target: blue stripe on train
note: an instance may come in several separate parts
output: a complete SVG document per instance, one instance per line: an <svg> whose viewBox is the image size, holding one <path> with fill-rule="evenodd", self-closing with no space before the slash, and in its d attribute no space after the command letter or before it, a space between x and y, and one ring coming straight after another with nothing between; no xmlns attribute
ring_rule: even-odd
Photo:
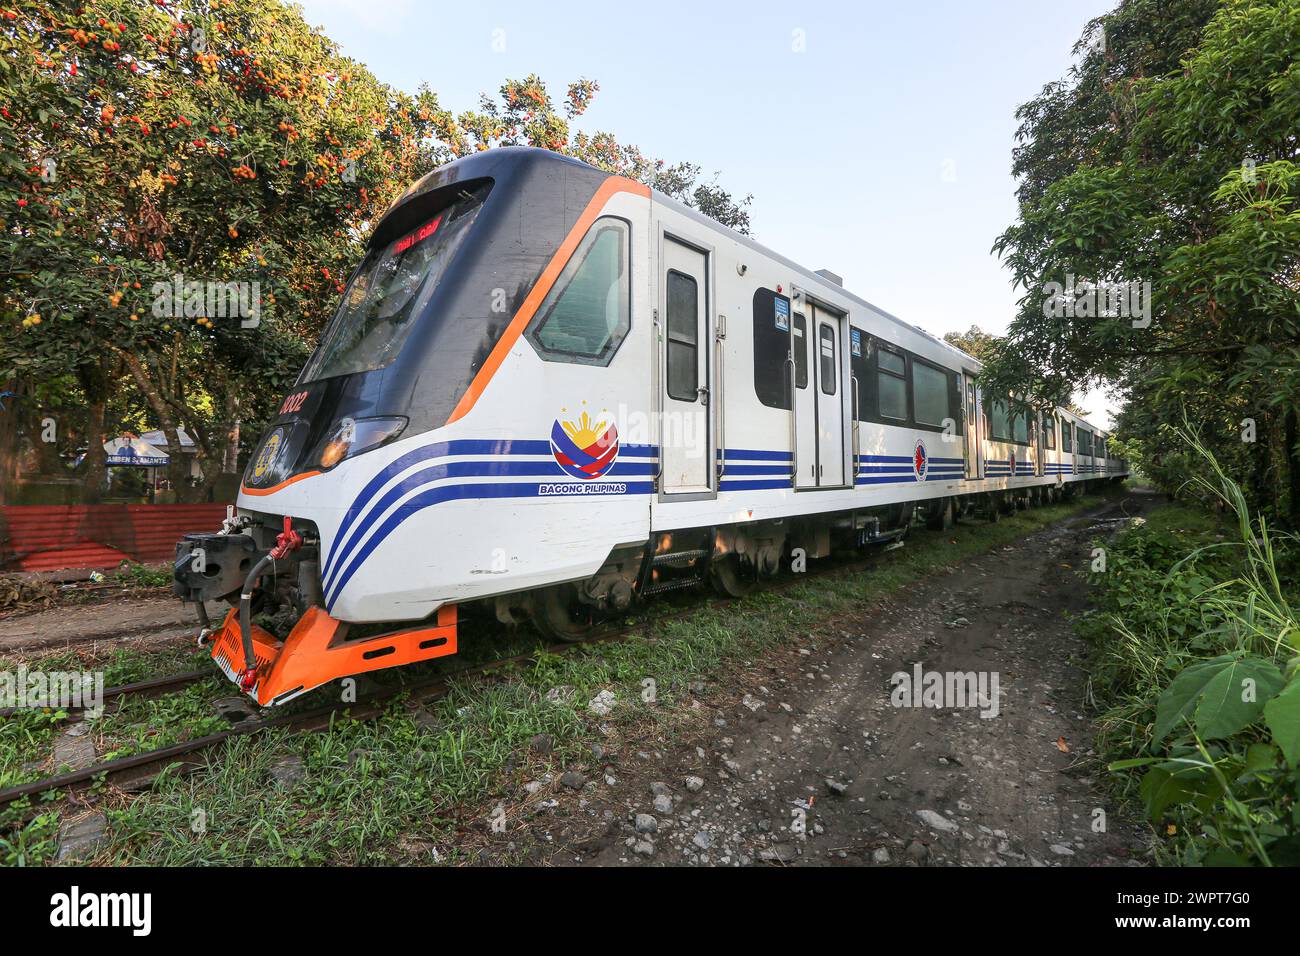
<svg viewBox="0 0 1300 956"><path fill-rule="evenodd" d="M475 484L434 487L415 495L391 513L358 550L333 586L327 602L327 610L331 610L347 583L377 546L408 517L424 509L449 500L479 500L501 498L536 497L541 495L542 484L479 483ZM610 494L629 495L652 494L653 482L626 483L623 491ZM574 487L590 487L582 484Z"/></svg>
<svg viewBox="0 0 1300 956"><path fill-rule="evenodd" d="M566 477L554 461L504 461L452 462L435 465L405 477L372 504L388 483L413 466L436 459L474 455L519 456L550 456L550 443L542 440L456 440L431 444L406 453L369 480L346 511L334 540L342 543L332 550L322 574L330 609L344 588L372 551L410 515L444 501L540 496L542 483L477 483L438 486L419 492L397 506L361 545L360 540L374 522L356 526L362 514L381 515L413 490L445 478L478 477ZM772 490L790 488L793 454L781 451L729 448L718 451L718 457L727 463L726 475L772 477L726 478L719 483L719 491ZM860 473L855 485L898 484L916 481L912 456L858 455ZM621 447L619 460L608 474L611 478L655 475L658 446L628 444ZM965 476L962 458L931 457L926 481L960 480ZM624 483L619 495L636 495L653 493L653 481ZM1003 472L1009 473L1008 462L1001 462Z"/></svg>
<svg viewBox="0 0 1300 956"><path fill-rule="evenodd" d="M550 442L543 440L490 440L461 439L434 443L411 450L399 457L374 476L357 495L345 513L336 536L336 541L341 539L365 510L374 496L393 479L408 469L423 462L448 457L476 455L551 455ZM658 448L652 445L627 444L620 447L620 458L658 458ZM336 551L331 553L322 571L323 577L334 570Z"/></svg>
<svg viewBox="0 0 1300 956"><path fill-rule="evenodd" d="M412 473L388 488L372 510L372 514L381 514L407 494L425 485L447 478L490 477L543 477L566 478L565 473L553 459L545 461L498 460L441 462ZM334 540L338 543L332 551L322 574L322 586L329 590L333 578L368 526L363 524L354 527L346 515ZM607 474L612 478L646 476L654 476L656 469L654 461L617 461ZM358 507L359 496L348 513L365 510L364 506ZM349 530L353 532L345 538L344 534ZM513 454L528 454L522 451Z"/></svg>

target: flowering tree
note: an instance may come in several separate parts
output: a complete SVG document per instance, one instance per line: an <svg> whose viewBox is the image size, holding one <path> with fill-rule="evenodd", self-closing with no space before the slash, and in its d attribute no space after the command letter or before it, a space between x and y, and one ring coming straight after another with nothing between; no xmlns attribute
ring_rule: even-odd
<svg viewBox="0 0 1300 956"><path fill-rule="evenodd" d="M185 428L199 447L205 482L191 493L203 496L221 470L236 421L258 417L296 371L351 267L365 226L412 180L450 154L436 144L431 95L405 96L382 85L278 0L202 0L182 6L172 0L96 0L73 10L58 2L35 2L0 14L0 227L0 274L3 278L3 340L0 344L0 381L71 375L95 414L122 380L135 386L167 437L176 489L188 488L178 429ZM87 438L91 484L102 472L102 440Z"/></svg>

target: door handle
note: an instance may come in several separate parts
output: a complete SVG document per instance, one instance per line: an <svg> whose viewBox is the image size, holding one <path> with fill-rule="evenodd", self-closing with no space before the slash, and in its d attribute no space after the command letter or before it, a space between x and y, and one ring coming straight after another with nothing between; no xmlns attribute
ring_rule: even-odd
<svg viewBox="0 0 1300 956"><path fill-rule="evenodd" d="M708 402L710 390L707 386L699 386L697 389L698 400L702 402L707 408Z"/></svg>

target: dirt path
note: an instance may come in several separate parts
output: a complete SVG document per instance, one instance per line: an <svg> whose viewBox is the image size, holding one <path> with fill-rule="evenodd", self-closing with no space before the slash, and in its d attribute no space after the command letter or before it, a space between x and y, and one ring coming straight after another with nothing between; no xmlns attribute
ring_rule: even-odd
<svg viewBox="0 0 1300 956"><path fill-rule="evenodd" d="M1090 756L1091 727L1082 713L1086 677L1075 664L1085 650L1065 616L1086 606L1086 586L1079 573L1091 558L1091 542L1157 505L1155 495L1138 493L973 560L898 594L867 617L829 621L823 632L773 659L756 660L747 679L703 725L712 729L691 742L663 741L663 749L620 755L579 792L569 791L535 817L526 835L516 834L514 852L560 864L628 865L633 864L1120 865L1131 862L1143 843L1141 825L1121 820L1089 775L1098 769ZM997 707L934 708L893 705L891 674L913 672L918 662L924 671L998 674Z"/></svg>
<svg viewBox="0 0 1300 956"><path fill-rule="evenodd" d="M27 655L36 652L47 652L63 647L124 639L141 640L156 638L191 638L199 631L195 609L169 596L134 598L58 607L0 619L0 654ZM207 610L216 618L225 611L215 603L210 603Z"/></svg>

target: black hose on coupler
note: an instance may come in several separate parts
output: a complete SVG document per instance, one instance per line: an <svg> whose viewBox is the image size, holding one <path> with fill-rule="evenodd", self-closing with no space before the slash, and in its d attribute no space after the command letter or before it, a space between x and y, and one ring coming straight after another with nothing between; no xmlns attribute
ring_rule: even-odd
<svg viewBox="0 0 1300 956"><path fill-rule="evenodd" d="M247 577L241 593L239 609L239 622L241 639L244 656L245 674L253 671L256 665L251 632L251 602L253 587L267 565L273 563L273 557L268 554L259 560Z"/></svg>

